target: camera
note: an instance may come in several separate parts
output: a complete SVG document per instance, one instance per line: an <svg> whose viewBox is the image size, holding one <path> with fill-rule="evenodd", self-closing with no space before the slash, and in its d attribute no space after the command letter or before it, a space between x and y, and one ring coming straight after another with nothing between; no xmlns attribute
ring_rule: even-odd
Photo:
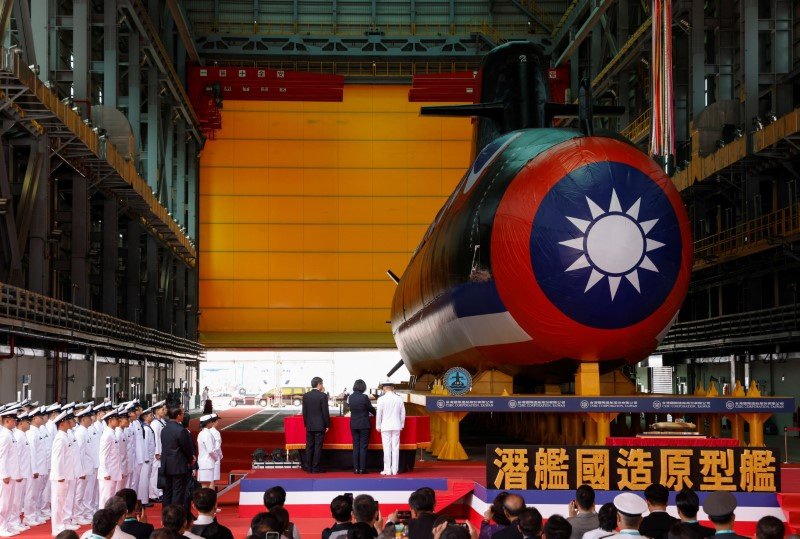
<svg viewBox="0 0 800 539"><path fill-rule="evenodd" d="M396 511L397 519L400 522L406 522L411 519L411 511L401 510Z"/></svg>

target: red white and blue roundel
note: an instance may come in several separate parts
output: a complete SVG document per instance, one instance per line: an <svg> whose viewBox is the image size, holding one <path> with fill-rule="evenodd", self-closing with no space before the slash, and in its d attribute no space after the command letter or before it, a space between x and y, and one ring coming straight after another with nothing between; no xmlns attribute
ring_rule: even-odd
<svg viewBox="0 0 800 539"><path fill-rule="evenodd" d="M645 155L622 142L607 138L585 137L558 144L532 159L509 186L495 216L492 244L492 264L499 294L515 321L544 349L569 351L569 356L584 360L598 360L630 357L648 353L674 318L686 294L691 269L692 251L687 216L681 199L668 177Z"/></svg>

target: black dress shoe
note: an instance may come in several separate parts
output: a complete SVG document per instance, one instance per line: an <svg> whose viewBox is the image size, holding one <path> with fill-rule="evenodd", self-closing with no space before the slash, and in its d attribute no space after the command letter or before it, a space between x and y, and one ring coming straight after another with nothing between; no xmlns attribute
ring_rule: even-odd
<svg viewBox="0 0 800 539"><path fill-rule="evenodd" d="M359 473L362 474L366 474L368 473L367 470L360 470Z"/></svg>

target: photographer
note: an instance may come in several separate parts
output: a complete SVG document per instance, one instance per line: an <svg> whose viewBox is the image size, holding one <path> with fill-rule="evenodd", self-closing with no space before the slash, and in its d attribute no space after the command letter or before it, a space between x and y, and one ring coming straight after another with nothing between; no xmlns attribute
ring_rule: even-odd
<svg viewBox="0 0 800 539"><path fill-rule="evenodd" d="M599 525L598 515L595 511L595 493L593 488L588 485L582 485L577 488L574 500L570 502L568 510L569 516L567 520L571 526L571 535L569 539L581 539L585 532L596 529Z"/></svg>

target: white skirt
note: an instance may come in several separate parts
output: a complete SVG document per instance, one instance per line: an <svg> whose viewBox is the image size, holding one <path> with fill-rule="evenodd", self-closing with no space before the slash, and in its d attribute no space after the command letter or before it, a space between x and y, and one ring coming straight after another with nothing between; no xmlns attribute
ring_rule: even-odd
<svg viewBox="0 0 800 539"><path fill-rule="evenodd" d="M197 481L201 483L214 481L214 468L208 469L199 469L197 476Z"/></svg>

